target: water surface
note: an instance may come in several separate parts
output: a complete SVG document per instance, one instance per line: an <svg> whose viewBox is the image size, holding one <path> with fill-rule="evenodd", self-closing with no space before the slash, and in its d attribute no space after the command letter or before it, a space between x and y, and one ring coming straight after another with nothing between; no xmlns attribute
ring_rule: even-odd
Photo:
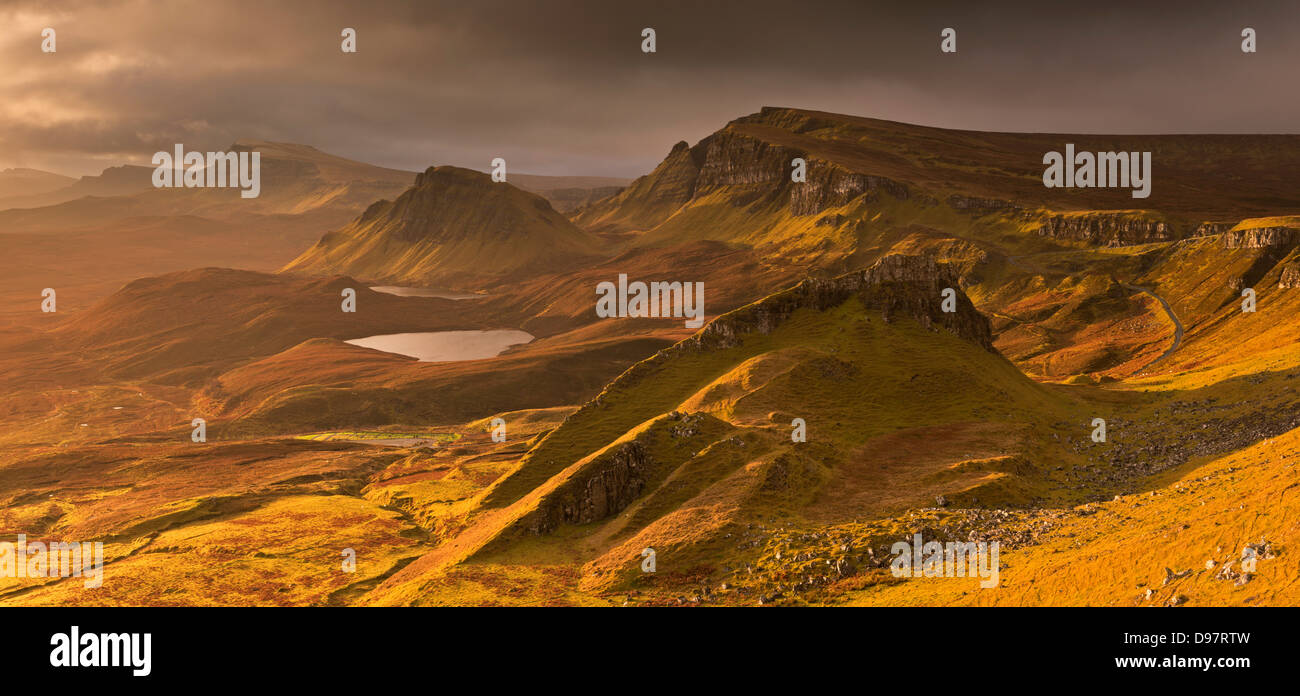
<svg viewBox="0 0 1300 696"><path fill-rule="evenodd" d="M480 297L484 295L442 289L399 286L371 286L370 290L381 293L405 297L430 297L456 300L471 299Z"/></svg>
<svg viewBox="0 0 1300 696"><path fill-rule="evenodd" d="M345 341L349 344L412 357L424 362L461 361L495 357L511 346L529 343L534 337L526 332L512 329L482 330L404 333L373 336Z"/></svg>

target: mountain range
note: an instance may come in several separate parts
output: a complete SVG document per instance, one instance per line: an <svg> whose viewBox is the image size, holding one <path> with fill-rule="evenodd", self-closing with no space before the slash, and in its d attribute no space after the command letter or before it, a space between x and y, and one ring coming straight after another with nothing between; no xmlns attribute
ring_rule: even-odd
<svg viewBox="0 0 1300 696"><path fill-rule="evenodd" d="M762 108L691 144L672 144L660 165L638 179L506 177L441 164L418 174L351 162L305 146L239 141L263 153L263 198L244 208L232 191L111 189L141 172L127 168L73 182L7 169L0 197L48 203L0 211L0 233L13 249L0 293L10 311L0 313L0 529L107 542L106 583L92 597L76 583L0 579L0 604L725 604L1285 604L1297 601L1284 555L1296 533L1291 486L1300 451L1300 324L1300 194L1290 181L1300 159L1300 136L1015 134L949 130L791 108ZM976 578L901 578L889 571L892 543L921 534L926 540L1000 542L1001 586L981 589ZM624 276L642 282L703 282L709 323L696 331L673 317L600 317L595 310L597 285ZM1043 155L1070 145L1089 152L1151 152L1151 197L1135 200L1127 188L1045 188ZM531 337L490 357L429 362L355 343L379 336L509 330ZM38 312L43 287L59 289L59 312ZM357 551L356 573L339 572L341 549ZM1259 551L1258 569L1240 569L1245 547ZM192 440L193 418L205 420L207 442Z"/></svg>

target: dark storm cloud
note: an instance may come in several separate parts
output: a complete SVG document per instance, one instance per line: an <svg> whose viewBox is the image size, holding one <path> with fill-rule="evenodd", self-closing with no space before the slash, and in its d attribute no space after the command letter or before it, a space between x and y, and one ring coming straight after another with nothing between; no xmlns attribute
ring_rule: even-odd
<svg viewBox="0 0 1300 696"><path fill-rule="evenodd" d="M445 162L483 169L494 156L507 157L514 172L635 175L651 168L676 140L697 140L730 120L768 105L795 106L967 129L1081 132L1295 132L1300 109L1294 76L1300 63L1300 18L1288 3L1146 3L708 2L463 2L195 2L119 0L107 2L15 2L0 7L0 164L86 173L128 159L139 162L179 141L197 148L221 148L240 137L303 142L346 156L410 170ZM1259 53L1244 56L1238 46L1244 25L1259 31ZM949 25L958 31L958 54L939 53L939 31ZM357 28L359 53L347 56L339 50L341 28ZM658 32L658 53L642 55L640 30L648 25ZM40 53L40 28L58 30L58 53Z"/></svg>

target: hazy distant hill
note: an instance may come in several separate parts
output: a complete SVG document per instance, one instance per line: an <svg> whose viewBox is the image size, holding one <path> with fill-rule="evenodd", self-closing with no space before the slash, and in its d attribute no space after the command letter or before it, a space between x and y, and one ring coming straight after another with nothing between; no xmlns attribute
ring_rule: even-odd
<svg viewBox="0 0 1300 696"><path fill-rule="evenodd" d="M631 179L608 177L571 176L550 176L510 173L507 181L524 190L537 194L547 199L558 212L567 213L582 206L591 204L615 194L628 185Z"/></svg>
<svg viewBox="0 0 1300 696"><path fill-rule="evenodd" d="M0 171L0 207L5 200L30 196L60 189L70 185L76 180L70 177L34 169L24 168L13 168Z"/></svg>
<svg viewBox="0 0 1300 696"><path fill-rule="evenodd" d="M323 224L349 219L375 199L395 194L407 186L415 173L379 167L338 157L304 145L247 140L241 140L230 146L230 151L260 151L261 194L256 198L241 198L237 188L155 188L152 183L153 167L128 165L106 169L101 175L84 177L65 188L21 199L4 201L12 209L0 211L0 230L6 232L77 229L101 226L124 218L142 216L176 216L193 215L215 219L236 219L254 215L297 215L307 213L321 215Z"/></svg>

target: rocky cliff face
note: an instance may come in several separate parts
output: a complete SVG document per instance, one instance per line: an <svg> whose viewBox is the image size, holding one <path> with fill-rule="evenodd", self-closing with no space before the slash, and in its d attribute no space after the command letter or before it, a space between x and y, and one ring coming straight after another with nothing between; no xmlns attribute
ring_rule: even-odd
<svg viewBox="0 0 1300 696"><path fill-rule="evenodd" d="M861 195L882 192L899 199L907 199L911 193L905 185L883 177L851 172L834 165L814 160L808 164L808 177L806 182L792 184L790 194L790 212L795 215L814 215L828 208L844 205Z"/></svg>
<svg viewBox="0 0 1300 696"><path fill-rule="evenodd" d="M820 311L839 305L856 294L868 308L879 310L886 321L904 318L914 319L927 328L942 327L988 350L993 350L990 324L960 289L961 284L953 268L925 256L891 255L885 257L870 268L831 279L807 279L795 287L717 318L693 337L680 344L705 349L725 348L736 344L745 333L769 333L797 309L808 308ZM943 312L941 306L944 289L954 289L957 312Z"/></svg>
<svg viewBox="0 0 1300 696"><path fill-rule="evenodd" d="M884 177L854 172L832 163L811 157L806 152L766 142L750 136L724 130L705 139L697 147L705 153L695 189L700 193L710 192L726 186L761 186L770 188L772 196L787 201L791 213L800 216L817 214L831 207L841 206L866 193L883 192L900 199L908 199L910 191L907 186ZM806 161L806 182L791 182L792 162L797 157Z"/></svg>
<svg viewBox="0 0 1300 696"><path fill-rule="evenodd" d="M642 491L646 483L646 473L650 465L646 450L640 443L633 441L617 447L597 459L555 491L547 495L540 505L522 524L531 534L547 534L563 524L584 524L607 518L625 509Z"/></svg>
<svg viewBox="0 0 1300 696"><path fill-rule="evenodd" d="M1261 227L1252 229L1232 230L1224 233L1223 240L1226 249L1259 249L1290 246L1300 242L1300 229L1285 227Z"/></svg>
<svg viewBox="0 0 1300 696"><path fill-rule="evenodd" d="M1236 225L1236 222L1219 222L1205 221L1198 226L1193 235L1198 237L1215 235L1226 232Z"/></svg>
<svg viewBox="0 0 1300 696"><path fill-rule="evenodd" d="M1021 207L1010 201L988 198L972 197L957 195L950 195L946 201L950 207L960 211L980 214L1008 210L1016 210Z"/></svg>
<svg viewBox="0 0 1300 696"><path fill-rule="evenodd" d="M911 319L932 330L945 329L995 354L990 323L974 306L962 290L960 280L953 266L937 262L929 256L889 255L869 268L830 279L807 279L791 288L716 318L694 335L634 365L607 386L606 390L570 415L570 419L603 407L605 392L647 379L651 379L678 355L686 352L720 350L738 345L746 334L771 332L798 310L804 308L821 311L835 307L857 295L868 309L878 311L885 322ZM948 287L954 291L956 312L942 312L943 294Z"/></svg>
<svg viewBox="0 0 1300 696"><path fill-rule="evenodd" d="M908 317L933 330L941 327L994 353L989 320L976 309L961 289L960 279L951 265L938 263L928 256L889 255L869 268L830 279L806 279L794 287L718 317L694 335L633 366L620 379L637 379L656 371L676 354L683 351L720 350L737 345L745 334L771 332L797 310L803 308L822 311L839 305L856 295L867 308L879 311L886 322ZM950 287L955 292L956 312L942 312L943 292ZM600 396L582 408L599 407Z"/></svg>
<svg viewBox="0 0 1300 696"><path fill-rule="evenodd" d="M1283 268L1281 274L1279 284L1279 288L1284 289L1289 289L1300 288L1300 262L1289 265Z"/></svg>
<svg viewBox="0 0 1300 696"><path fill-rule="evenodd" d="M747 185L780 185L783 180L788 182L791 158L799 156L786 148L761 141L750 137L734 134L724 130L705 139L696 146L704 155L696 186L698 191L708 191L726 186Z"/></svg>
<svg viewBox="0 0 1300 696"><path fill-rule="evenodd" d="M735 189L734 201L739 205L764 200L786 206L796 216L816 215L832 207L842 206L862 195L884 193L903 200L915 194L906 184L887 177L852 170L799 149L737 130L736 124L757 124L800 133L826 124L781 110L765 108L762 113L740 119L691 147L684 142L678 143L654 172L635 181L625 192L582 211L577 218L579 224L594 226L609 222L628 228L647 229L664 220L679 207L696 198L725 189ZM792 182L792 162L796 157L806 161L806 182Z"/></svg>
<svg viewBox="0 0 1300 696"><path fill-rule="evenodd" d="M1169 223L1130 213L1110 213L1102 212L1070 215L1055 215L1044 219L1038 233L1055 239L1081 242L1108 247L1167 241L1177 238L1175 231Z"/></svg>
<svg viewBox="0 0 1300 696"><path fill-rule="evenodd" d="M729 189L734 190L733 200L739 205L762 201L787 206L792 215L815 215L829 208L845 205L859 196L885 193L900 200L914 195L907 185L885 177L853 171L837 164L811 156L806 152L728 129L724 129L705 138L692 147L680 141L652 173L636 180L623 192L581 210L574 219L580 224L592 228L609 224L630 229L649 229L665 220L680 207L701 196ZM806 182L791 181L792 162L796 157L806 161Z"/></svg>

